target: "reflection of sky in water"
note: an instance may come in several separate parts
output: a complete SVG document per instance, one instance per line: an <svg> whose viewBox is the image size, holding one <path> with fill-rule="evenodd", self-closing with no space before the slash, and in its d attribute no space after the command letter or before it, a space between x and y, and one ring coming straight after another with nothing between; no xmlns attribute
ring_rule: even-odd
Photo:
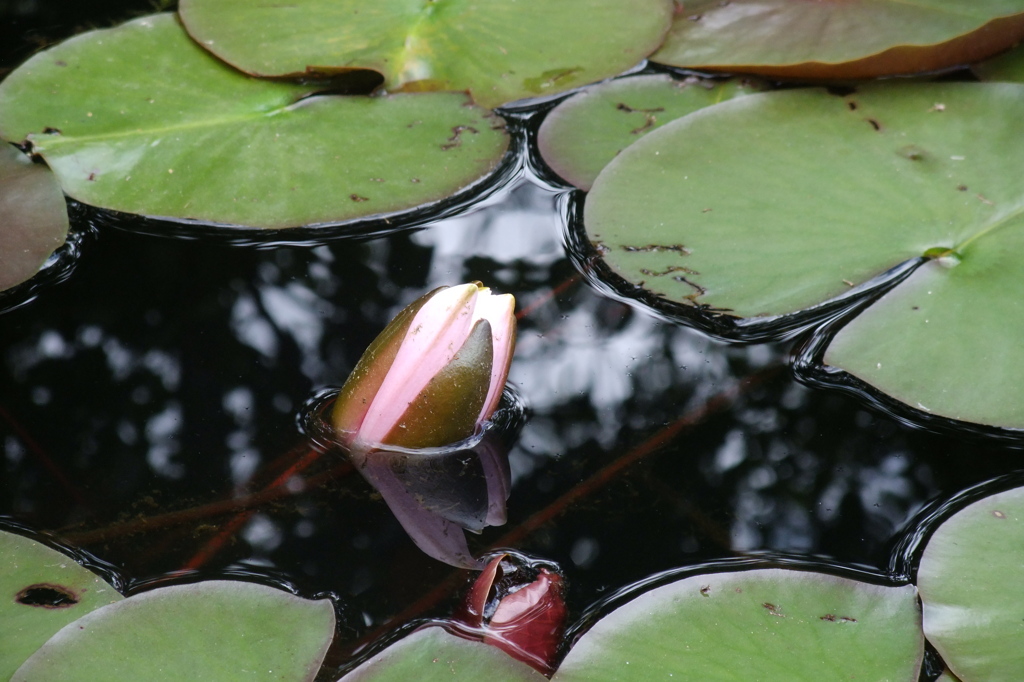
<svg viewBox="0 0 1024 682"><path fill-rule="evenodd" d="M529 534L517 546L564 564L578 605L650 573L708 559L761 550L819 554L881 567L887 563L886 546L913 512L942 489L955 490L1000 470L999 457L898 427L888 418L859 410L847 398L797 385L782 371L710 415L698 416L706 403L749 376L786 361L785 350L771 345L729 346L600 295L577 278L563 253L556 194L525 182L494 205L409 234L363 242L261 251L104 231L71 280L0 320L0 408L4 470L0 510L38 528L86 534L127 519L182 510L259 489L302 453L293 415L314 390L341 383L367 344L399 309L433 287L479 278L498 291L513 293L524 315L511 376L533 412L510 456L513 484L507 525L470 538L479 551L596 472L686 415L697 415L689 428ZM304 481L338 464L330 458L288 482L294 494L259 507L212 565L275 567L310 589L331 589L357 600L355 628L378 622L427 590L409 572L428 584L439 577L437 563L420 555L359 476L324 476L315 487ZM140 577L175 569L232 517L223 515L85 544ZM35 449L44 451L88 503L80 504L51 474Z"/></svg>
<svg viewBox="0 0 1024 682"><path fill-rule="evenodd" d="M439 222L428 229L413 234L412 242L433 249L428 279L428 288L462 281L458 274L465 269L464 262L473 258L486 258L498 266L492 271L495 281L485 283L499 290L504 275L509 285L514 283L505 270L514 263L526 263L539 268L548 267L565 256L561 244L560 221L555 210L556 195L533 184L523 184L513 191L502 204L501 210L483 210Z"/></svg>

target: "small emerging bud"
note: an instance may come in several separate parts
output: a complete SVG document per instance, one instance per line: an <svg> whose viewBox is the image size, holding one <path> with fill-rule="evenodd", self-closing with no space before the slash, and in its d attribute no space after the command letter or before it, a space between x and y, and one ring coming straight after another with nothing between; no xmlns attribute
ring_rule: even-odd
<svg viewBox="0 0 1024 682"><path fill-rule="evenodd" d="M333 426L351 447L365 450L386 447L417 448L442 447L469 438L498 406L508 373L515 341L514 298L510 295L495 295L477 282L433 290L400 312L366 350L339 394L332 414Z"/></svg>
<svg viewBox="0 0 1024 682"><path fill-rule="evenodd" d="M532 567L521 559L514 559L510 554L499 554L491 559L474 583L456 619L457 624L469 631L464 634L476 634L484 642L498 648L549 676L554 669L555 659L564 634L566 615L563 578L560 574L543 567Z"/></svg>

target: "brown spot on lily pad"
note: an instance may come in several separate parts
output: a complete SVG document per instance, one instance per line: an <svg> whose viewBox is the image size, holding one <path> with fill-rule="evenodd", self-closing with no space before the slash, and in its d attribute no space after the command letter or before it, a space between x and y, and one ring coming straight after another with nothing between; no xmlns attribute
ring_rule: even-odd
<svg viewBox="0 0 1024 682"><path fill-rule="evenodd" d="M821 620L829 622L850 623L854 623L858 621L854 618L845 616L837 616L830 613L820 617L820 621Z"/></svg>
<svg viewBox="0 0 1024 682"><path fill-rule="evenodd" d="M23 605L47 609L60 609L72 607L80 601L79 597L71 588L51 583L39 583L25 587L15 597L16 602Z"/></svg>
<svg viewBox="0 0 1024 682"><path fill-rule="evenodd" d="M641 133L654 127L656 123L656 117L652 114L645 114L645 122L643 125L633 129L629 132L633 135L637 135Z"/></svg>
<svg viewBox="0 0 1024 682"><path fill-rule="evenodd" d="M905 145L898 150L899 155L912 161L920 161L925 159L927 155L923 149L915 145Z"/></svg>
<svg viewBox="0 0 1024 682"><path fill-rule="evenodd" d="M646 108L633 108L623 102L619 102L616 106L616 110L624 111L628 113L638 112L643 113L656 113L665 111L664 107Z"/></svg>
<svg viewBox="0 0 1024 682"><path fill-rule="evenodd" d="M671 251L689 255L691 252L688 248L681 244L670 245L648 244L643 246L623 245L622 249L628 252L652 252Z"/></svg>
<svg viewBox="0 0 1024 682"><path fill-rule="evenodd" d="M645 268L641 268L640 272L646 275L655 276L662 276L676 272L682 272L693 275L699 275L700 273L692 269L682 266L670 266L661 271L655 271Z"/></svg>
<svg viewBox="0 0 1024 682"><path fill-rule="evenodd" d="M446 144L441 145L441 149L446 151L461 146L462 142L462 132L469 132L475 134L479 134L479 130L471 126L459 125L452 128L453 134L448 140Z"/></svg>
<svg viewBox="0 0 1024 682"><path fill-rule="evenodd" d="M707 294L707 289L685 277L681 275L675 275L672 279L680 283L686 284L696 290L696 293L685 297L695 302L696 297L697 297Z"/></svg>

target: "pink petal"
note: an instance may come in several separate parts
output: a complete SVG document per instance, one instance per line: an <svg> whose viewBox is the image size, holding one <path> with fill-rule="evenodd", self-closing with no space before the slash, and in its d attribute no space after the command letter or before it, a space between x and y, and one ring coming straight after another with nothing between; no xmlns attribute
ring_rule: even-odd
<svg viewBox="0 0 1024 682"><path fill-rule="evenodd" d="M471 283L441 290L425 303L416 315L388 373L381 385L359 429L356 439L365 443L379 443L401 419L411 403L416 398L433 376L448 363L464 343L473 324L473 312L478 285Z"/></svg>
<svg viewBox="0 0 1024 682"><path fill-rule="evenodd" d="M465 599L462 609L463 613L456 615L467 627L475 629L483 627L484 610L497 576L500 563L508 554L502 553L492 557L475 581Z"/></svg>
<svg viewBox="0 0 1024 682"><path fill-rule="evenodd" d="M489 418L498 405L506 382L514 346L516 324L514 314L514 297L508 294L495 296L485 287L479 292L474 312L474 320L487 319L491 326L493 342L493 357L490 383L487 397L478 418L478 423Z"/></svg>
<svg viewBox="0 0 1024 682"><path fill-rule="evenodd" d="M490 626L505 625L513 623L533 611L540 604L547 606L551 600L553 592L560 589L561 577L542 568L536 580L502 599L490 621Z"/></svg>

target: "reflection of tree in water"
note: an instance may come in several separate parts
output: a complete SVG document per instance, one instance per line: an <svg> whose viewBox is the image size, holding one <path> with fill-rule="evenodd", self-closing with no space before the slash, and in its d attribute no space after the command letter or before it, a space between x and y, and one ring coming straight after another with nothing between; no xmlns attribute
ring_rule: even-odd
<svg viewBox="0 0 1024 682"><path fill-rule="evenodd" d="M265 458L281 454L295 442L294 414L313 386L325 382L327 363L348 364L394 303L363 261L368 248L349 245L338 275L331 274L334 257L327 249L300 249L271 252L139 237L111 229L96 244L72 281L4 319L4 360L12 377L2 385L8 407L32 405L30 412L16 415L54 457L64 456L73 480L112 510L127 508L141 486L180 496L199 477L231 486L241 485ZM69 521L52 517L63 505L38 504L44 527L58 527ZM8 461L27 447L19 438L6 438ZM368 331L325 337L324 329L338 329L346 319L351 327ZM360 308L340 308L329 299L347 297L361 302ZM27 499L16 506L27 512L35 504ZM23 487L34 478L18 475Z"/></svg>
<svg viewBox="0 0 1024 682"><path fill-rule="evenodd" d="M884 568L891 537L923 502L1006 469L997 451L902 429L887 417L862 411L840 395L799 387L778 366L786 360L782 347L724 345L599 295L580 280L563 255L553 194L525 183L494 207L444 221L426 231L370 241L259 250L103 231L70 281L4 317L0 330L0 429L5 459L0 512L83 545L139 578L180 568L236 517L244 522L205 566L277 570L304 589L337 591L354 632L382 623L441 583L457 590L463 578L443 583L450 570L417 551L371 488L336 459L325 458L289 478L287 469L304 455L294 416L315 388L340 384L361 352L397 310L433 286L476 279L516 296L523 315L512 377L533 411L511 456L513 486L507 524L469 539L475 554L504 539L566 567L571 605L579 609L606 593L659 570L761 550L822 555ZM572 497L594 475L630 456L638 460ZM41 450L65 479L62 484L39 455ZM265 493L266 486L283 475L283 488ZM678 427L679 433L658 444L659 433ZM436 599L426 612L446 612Z"/></svg>

